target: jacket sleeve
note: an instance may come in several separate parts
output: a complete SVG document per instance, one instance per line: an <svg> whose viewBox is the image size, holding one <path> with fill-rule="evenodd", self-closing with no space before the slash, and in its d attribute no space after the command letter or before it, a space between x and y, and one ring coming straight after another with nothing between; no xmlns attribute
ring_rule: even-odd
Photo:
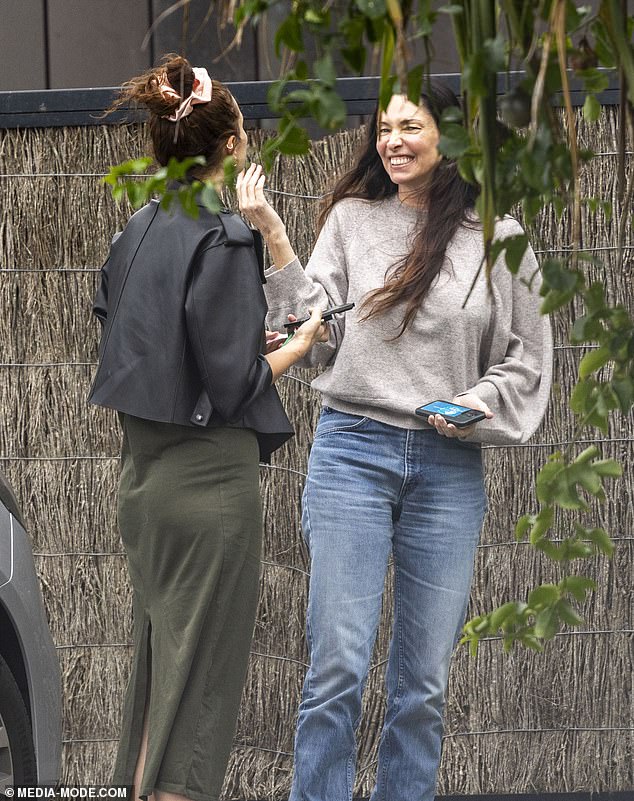
<svg viewBox="0 0 634 801"><path fill-rule="evenodd" d="M233 421L242 416L250 404L272 385L272 372L261 351L263 338L266 307L254 251L251 247L220 244L204 250L195 260L187 290L185 306L186 325L189 340L203 383L213 407L226 421Z"/></svg>
<svg viewBox="0 0 634 801"><path fill-rule="evenodd" d="M344 247L341 242L341 226L339 218L339 206L334 206L320 233L305 270L297 258L283 269L267 271L265 291L269 305L267 321L269 329L282 331L290 312L298 317L306 316L313 307L324 309L348 303L348 278ZM328 342L315 344L305 357L297 362L297 366L307 367L319 365L326 366L332 361L342 341L346 318L342 314L329 323L330 337Z"/></svg>
<svg viewBox="0 0 634 801"><path fill-rule="evenodd" d="M535 255L529 245L526 251L517 277L511 276L504 263L495 264L493 276L493 289L496 300L496 317L495 346L492 350L484 373L478 382L468 390L489 405L494 414L494 419L478 425L470 439L501 445L524 443L536 430L544 416L548 403L552 379L553 342L549 317L540 313L541 301L539 291L541 282ZM504 236L521 233L521 227L513 220L504 220ZM526 285L531 280L531 289Z"/></svg>
<svg viewBox="0 0 634 801"><path fill-rule="evenodd" d="M109 276L110 254L102 267L100 273L100 278L98 287L94 298L92 310L103 328L107 320L108 304L108 290ZM121 235L122 232L118 232L113 236L111 247L114 245Z"/></svg>
<svg viewBox="0 0 634 801"><path fill-rule="evenodd" d="M108 298L108 270L109 258L102 267L100 273L99 284L94 298L92 310L103 328L107 320Z"/></svg>

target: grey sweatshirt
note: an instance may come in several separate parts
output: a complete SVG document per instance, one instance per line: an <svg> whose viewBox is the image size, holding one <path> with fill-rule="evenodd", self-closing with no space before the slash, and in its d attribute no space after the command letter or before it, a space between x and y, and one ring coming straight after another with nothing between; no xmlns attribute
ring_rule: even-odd
<svg viewBox="0 0 634 801"><path fill-rule="evenodd" d="M357 307L331 322L330 342L316 345L300 366L326 366L312 384L322 395L324 405L407 429L426 428L427 424L413 413L418 406L434 400L450 400L460 393L472 392L489 405L495 417L477 424L471 441L495 444L523 443L535 432L546 410L552 375L552 338L549 318L539 315L539 274L531 291L517 278L531 279L538 267L530 247L525 254L518 277L513 277L502 262L494 267L490 292L483 270L465 308L461 308L484 256L481 228L460 227L447 250L445 264L409 328L397 339L393 339L403 318L404 306L398 306L379 316L362 322L361 302L370 290L383 286L388 269L410 250L418 211L400 203L397 195L381 201L346 199L336 204L321 232L305 271L297 259L282 269L267 271L265 290L269 306L268 328L281 331L289 313L304 316L310 306L324 308L354 301ZM523 232L517 221L507 217L496 224L496 239Z"/></svg>

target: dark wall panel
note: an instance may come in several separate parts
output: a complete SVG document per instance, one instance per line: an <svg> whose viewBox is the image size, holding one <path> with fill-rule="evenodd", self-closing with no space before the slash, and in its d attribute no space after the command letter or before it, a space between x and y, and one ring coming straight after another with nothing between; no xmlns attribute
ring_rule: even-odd
<svg viewBox="0 0 634 801"><path fill-rule="evenodd" d="M0 90L29 90L46 88L46 65L44 0L3 0L0 6L1 11L0 34Z"/></svg>
<svg viewBox="0 0 634 801"><path fill-rule="evenodd" d="M146 69L150 62L150 50L141 50L141 44L149 26L149 4L140 0L107 0L48 0L50 61L50 88L62 88L118 85L133 75Z"/></svg>
<svg viewBox="0 0 634 801"><path fill-rule="evenodd" d="M152 0L153 17L156 22L153 35L153 51L156 59L169 52L178 52L183 54L196 66L205 66L215 79L228 82L257 80L263 78L258 73L258 58L256 40L252 30L245 31L241 45L232 49L222 56L232 41L235 30L231 24L221 28L219 16L215 9L206 20L211 0L192 0L187 15L181 8L165 17L159 22L161 15L174 4L174 0Z"/></svg>

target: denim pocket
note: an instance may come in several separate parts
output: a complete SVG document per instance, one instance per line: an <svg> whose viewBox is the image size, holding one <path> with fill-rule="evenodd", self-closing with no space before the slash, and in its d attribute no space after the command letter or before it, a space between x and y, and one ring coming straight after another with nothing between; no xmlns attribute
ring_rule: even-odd
<svg viewBox="0 0 634 801"><path fill-rule="evenodd" d="M370 421L370 418L346 413L338 411L329 407L323 407L321 415L319 419L315 435L315 440L316 438L335 433L342 433L359 430Z"/></svg>

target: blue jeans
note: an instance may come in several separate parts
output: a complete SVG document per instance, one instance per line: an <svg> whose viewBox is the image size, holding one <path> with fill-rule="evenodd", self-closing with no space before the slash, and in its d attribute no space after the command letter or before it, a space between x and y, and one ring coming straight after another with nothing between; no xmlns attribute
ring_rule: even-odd
<svg viewBox="0 0 634 801"><path fill-rule="evenodd" d="M306 676L296 732L294 777L290 801L351 801L355 774L355 731L360 720L362 694L378 626L385 575L391 552L394 560L394 624L386 675L387 710L379 748L377 779L371 801L433 801L441 750L443 706L451 655L465 617L475 553L486 505L480 447L445 438L433 431L407 430L325 408L317 427L303 499L303 528L312 561L307 623L310 666Z"/></svg>

